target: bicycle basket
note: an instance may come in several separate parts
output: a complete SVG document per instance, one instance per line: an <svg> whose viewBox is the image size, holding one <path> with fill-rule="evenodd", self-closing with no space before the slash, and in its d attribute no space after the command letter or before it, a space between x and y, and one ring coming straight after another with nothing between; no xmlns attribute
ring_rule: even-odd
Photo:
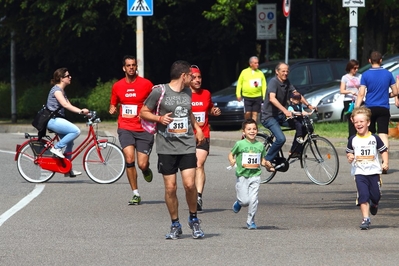
<svg viewBox="0 0 399 266"><path fill-rule="evenodd" d="M306 116L304 116L302 122L306 129L308 133L309 134L313 134L314 130L313 124L313 120Z"/></svg>
<svg viewBox="0 0 399 266"><path fill-rule="evenodd" d="M30 141L29 144L32 149L32 150L36 156L40 155L46 147L44 142L40 141ZM41 155L46 156L52 156L52 153L48 150L47 150Z"/></svg>

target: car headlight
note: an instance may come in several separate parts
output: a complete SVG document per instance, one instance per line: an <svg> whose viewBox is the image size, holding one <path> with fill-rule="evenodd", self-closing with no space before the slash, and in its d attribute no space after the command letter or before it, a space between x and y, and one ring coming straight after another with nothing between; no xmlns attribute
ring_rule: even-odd
<svg viewBox="0 0 399 266"><path fill-rule="evenodd" d="M227 107L242 107L244 106L244 102L242 101L238 101L234 100L236 101L230 101L227 103Z"/></svg>
<svg viewBox="0 0 399 266"><path fill-rule="evenodd" d="M342 94L338 93L333 93L335 94L331 94L321 99L318 105L329 104L339 101L343 101Z"/></svg>

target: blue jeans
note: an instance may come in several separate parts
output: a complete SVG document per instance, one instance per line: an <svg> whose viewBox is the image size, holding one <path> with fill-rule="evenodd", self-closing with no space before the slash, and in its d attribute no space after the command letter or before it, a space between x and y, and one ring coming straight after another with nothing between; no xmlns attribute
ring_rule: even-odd
<svg viewBox="0 0 399 266"><path fill-rule="evenodd" d="M286 141L286 137L281 129L281 125L285 126L289 126L284 114L282 114L276 117L272 117L262 122L262 125L266 128L267 128L274 134L275 138L275 140L266 155L265 159L268 161L272 161L278 154L280 150Z"/></svg>
<svg viewBox="0 0 399 266"><path fill-rule="evenodd" d="M69 155L64 156L69 159L71 158L71 154L67 153L71 153L73 148L74 143L73 140L77 138L80 134L81 132L79 128L75 125L64 118L57 117L49 120L47 127L49 129L55 132L59 135L60 139L60 140L55 146L57 149L66 147L64 153L68 154Z"/></svg>

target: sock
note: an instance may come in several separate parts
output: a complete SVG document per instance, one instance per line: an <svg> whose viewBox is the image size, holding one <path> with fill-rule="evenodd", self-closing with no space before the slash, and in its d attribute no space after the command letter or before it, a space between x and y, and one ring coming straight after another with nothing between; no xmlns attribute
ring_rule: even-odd
<svg viewBox="0 0 399 266"><path fill-rule="evenodd" d="M202 193L199 193L198 191L197 196L198 194L198 198L202 198Z"/></svg>
<svg viewBox="0 0 399 266"><path fill-rule="evenodd" d="M177 219L172 219L172 224L177 223L179 223L179 218L175 218Z"/></svg>
<svg viewBox="0 0 399 266"><path fill-rule="evenodd" d="M193 213L189 212L189 219L192 220L195 218L197 218L197 213Z"/></svg>
<svg viewBox="0 0 399 266"><path fill-rule="evenodd" d="M133 190L133 195L141 196L140 195L138 189L134 189L136 190Z"/></svg>
<svg viewBox="0 0 399 266"><path fill-rule="evenodd" d="M370 221L370 217L364 217L364 220Z"/></svg>

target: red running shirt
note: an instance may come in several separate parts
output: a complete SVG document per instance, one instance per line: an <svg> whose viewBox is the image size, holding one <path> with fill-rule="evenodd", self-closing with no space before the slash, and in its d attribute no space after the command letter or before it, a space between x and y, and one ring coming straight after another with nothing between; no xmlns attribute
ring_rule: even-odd
<svg viewBox="0 0 399 266"><path fill-rule="evenodd" d="M112 90L110 104L115 106L119 105L118 128L128 130L139 132L146 131L142 128L140 120L139 114L145 100L152 90L153 85L152 82L144 78L137 76L134 82L130 83L126 83L126 77L118 81L113 85Z"/></svg>
<svg viewBox="0 0 399 266"><path fill-rule="evenodd" d="M213 103L211 99L211 94L208 90L202 89L201 89L197 91L193 91L192 96L192 111L204 134L205 138L210 138L210 130L208 122L208 115L210 111L213 106Z"/></svg>

